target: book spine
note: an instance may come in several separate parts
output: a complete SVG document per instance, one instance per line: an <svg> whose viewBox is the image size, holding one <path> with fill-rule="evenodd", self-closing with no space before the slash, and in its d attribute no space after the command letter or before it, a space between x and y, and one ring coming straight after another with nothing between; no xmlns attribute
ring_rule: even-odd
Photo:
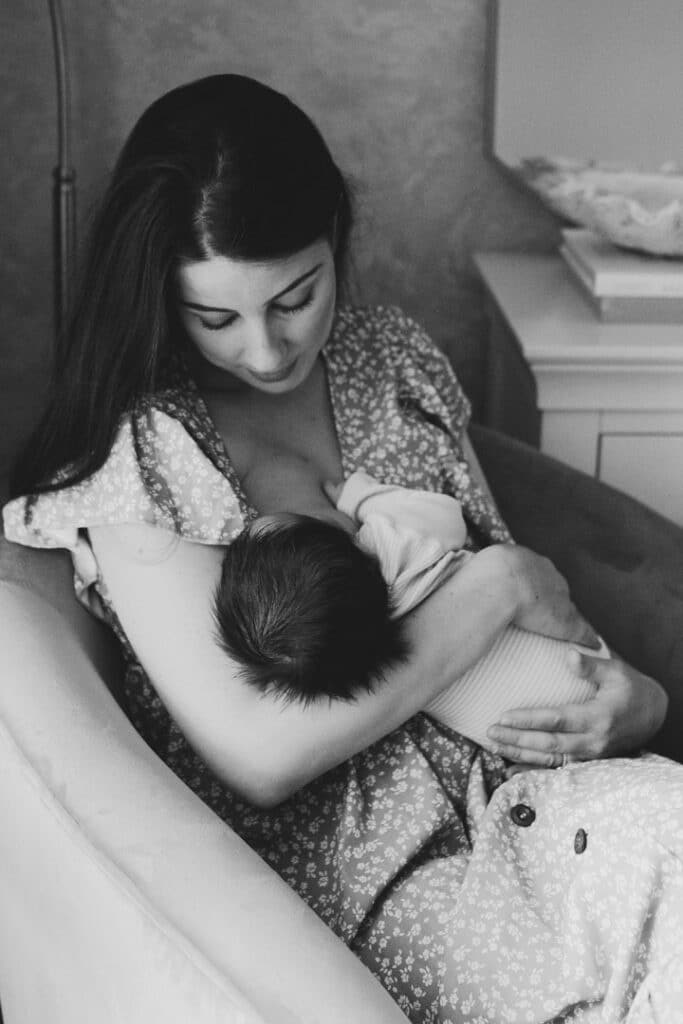
<svg viewBox="0 0 683 1024"><path fill-rule="evenodd" d="M674 277L660 278L634 274L604 273L596 273L594 288L596 294L604 296L668 298L683 298L683 263L680 274Z"/></svg>
<svg viewBox="0 0 683 1024"><path fill-rule="evenodd" d="M607 297L596 297L598 311L602 319L608 322L623 323L649 323L653 324L676 323L683 325L683 297L652 297L611 296Z"/></svg>
<svg viewBox="0 0 683 1024"><path fill-rule="evenodd" d="M572 274L579 282L584 289L588 292L591 297L595 297L594 285L590 274L579 259L578 260L572 249L565 244L562 244L559 250Z"/></svg>
<svg viewBox="0 0 683 1024"><path fill-rule="evenodd" d="M573 260L573 267L582 274L582 279L589 284L593 293L610 297L617 296L683 297L683 260L672 259L659 273L653 271L652 265L642 271L636 266L625 266L621 269L610 270L602 269L591 260L590 251L584 252L580 238L575 239L571 231L563 231L563 243L562 248ZM622 254L625 262L642 260L645 264L648 256L637 256L624 249ZM652 256L652 261L662 263L661 258Z"/></svg>
<svg viewBox="0 0 683 1024"><path fill-rule="evenodd" d="M595 269L586 258L579 245L574 240L573 231L563 230L562 234L563 240L560 251L566 260L571 264L573 269L585 280L592 291L595 283Z"/></svg>
<svg viewBox="0 0 683 1024"><path fill-rule="evenodd" d="M560 252L573 276L580 286L581 292L601 319L607 322L620 323L683 323L683 297L632 296L598 295L593 291L591 282L583 267L575 260L573 252L567 246L560 246Z"/></svg>

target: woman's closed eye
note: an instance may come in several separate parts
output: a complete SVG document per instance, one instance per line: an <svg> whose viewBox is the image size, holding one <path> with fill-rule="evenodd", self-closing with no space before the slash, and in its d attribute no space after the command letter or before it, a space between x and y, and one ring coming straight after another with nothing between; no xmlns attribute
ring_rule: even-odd
<svg viewBox="0 0 683 1024"><path fill-rule="evenodd" d="M298 313L308 307L312 302L314 298L314 291L312 288L302 299L295 303L291 304L285 304L281 302L273 302L270 309L275 312L286 316ZM218 321L209 321L202 317L199 317L199 321L204 328L210 331L218 331L226 328L235 323L238 318L238 314L231 314Z"/></svg>
<svg viewBox="0 0 683 1024"><path fill-rule="evenodd" d="M312 288L302 299L292 304L285 304L280 302L274 303L272 307L275 311L286 315L296 313L306 308L312 303L314 296L314 291Z"/></svg>
<svg viewBox="0 0 683 1024"><path fill-rule="evenodd" d="M198 317L201 326L207 330L212 331L219 331L233 324L238 319L236 314L228 317L218 322L205 320L203 317Z"/></svg>

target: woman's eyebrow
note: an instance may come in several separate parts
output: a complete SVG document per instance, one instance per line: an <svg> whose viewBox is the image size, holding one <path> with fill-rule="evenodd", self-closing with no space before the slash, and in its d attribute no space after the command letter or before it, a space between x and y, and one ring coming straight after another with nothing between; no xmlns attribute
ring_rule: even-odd
<svg viewBox="0 0 683 1024"><path fill-rule="evenodd" d="M299 286L315 274L322 266L322 262L320 262L296 279L275 295L268 301L274 301L282 297ZM225 307L213 307L186 301L181 301L181 305L193 309L199 310L205 312L230 313L234 313L235 311Z"/></svg>

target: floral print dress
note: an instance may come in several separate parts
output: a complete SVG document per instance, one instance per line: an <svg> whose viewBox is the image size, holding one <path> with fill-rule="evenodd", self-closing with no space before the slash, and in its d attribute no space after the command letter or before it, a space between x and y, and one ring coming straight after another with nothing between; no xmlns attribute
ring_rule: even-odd
<svg viewBox="0 0 683 1024"><path fill-rule="evenodd" d="M185 741L136 659L110 603L86 534L89 524L142 522L160 526L197 543L228 544L258 511L250 507L199 392L178 360L160 389L146 398L123 422L107 463L86 482L39 498L15 500L4 509L6 536L23 544L71 549L78 596L113 627L124 650L126 710L139 732L181 779L263 857L375 974L414 1024L576 1021L683 1022L683 767L656 757L570 765L562 770L523 772L504 782L504 762L423 714L299 791L277 809L265 811L246 805L217 780ZM444 492L461 502L473 547L510 538L497 510L472 478L461 446L470 409L447 360L423 332L397 309L340 309L323 355L345 476L360 468L383 482Z"/></svg>

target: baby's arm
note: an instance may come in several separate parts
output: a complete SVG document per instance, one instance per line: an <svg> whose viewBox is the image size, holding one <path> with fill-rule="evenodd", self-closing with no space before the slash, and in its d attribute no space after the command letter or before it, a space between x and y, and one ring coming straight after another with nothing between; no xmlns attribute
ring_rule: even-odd
<svg viewBox="0 0 683 1024"><path fill-rule="evenodd" d="M379 483L361 470L350 475L342 486L325 485L326 495L336 503L338 509L350 517L361 526L377 516L381 517L395 529L409 532L433 543L438 543L444 552L462 549L468 535L459 502L451 496L440 493Z"/></svg>

